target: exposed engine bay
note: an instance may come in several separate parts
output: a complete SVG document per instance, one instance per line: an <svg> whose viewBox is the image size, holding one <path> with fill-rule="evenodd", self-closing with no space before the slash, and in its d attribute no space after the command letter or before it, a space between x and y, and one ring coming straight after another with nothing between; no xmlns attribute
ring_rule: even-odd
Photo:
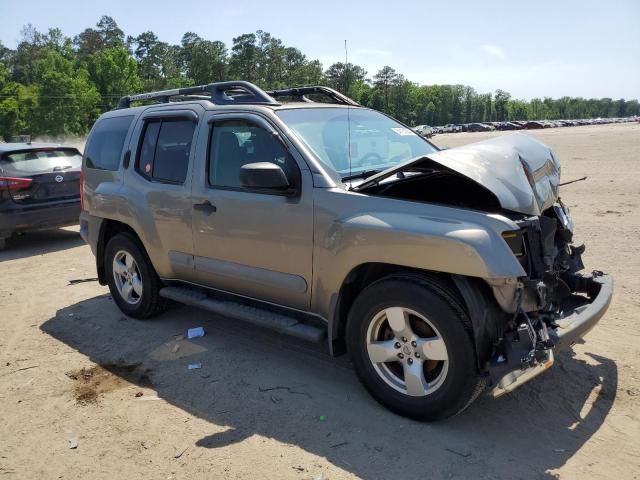
<svg viewBox="0 0 640 480"><path fill-rule="evenodd" d="M597 271L588 276L579 273L584 267L581 256L585 250L585 245L573 245L573 224L568 210L560 199L540 216L513 218L520 228L516 231L503 233L503 237L519 260L527 276L518 279L512 299L501 303L503 310L513 313L496 345L490 368L491 378L498 387L493 394L498 395L510 391L532 376L550 367L553 363L553 350L557 347L568 346L578 339L561 339L561 322L573 313L590 304L600 291L601 284L593 280L604 275ZM518 382L512 375L514 371L525 376ZM498 301L502 297L495 295Z"/></svg>

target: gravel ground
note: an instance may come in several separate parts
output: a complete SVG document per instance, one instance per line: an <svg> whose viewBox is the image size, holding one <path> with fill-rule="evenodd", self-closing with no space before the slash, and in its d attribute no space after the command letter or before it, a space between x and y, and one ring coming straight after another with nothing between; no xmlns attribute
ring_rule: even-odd
<svg viewBox="0 0 640 480"><path fill-rule="evenodd" d="M554 148L563 162L563 180L587 175L589 180L563 188L563 200L571 207L579 239L587 243L586 268L606 270L616 277L616 295L608 314L574 351L560 355L554 368L514 393L496 400L482 398L463 414L447 421L427 425L397 417L376 404L358 383L346 358L332 359L323 347L313 347L180 305L153 321L129 320L118 311L105 288L91 282L68 286L69 280L95 277L93 258L74 228L29 234L13 239L0 256L0 477L10 479L140 478L157 479L239 478L243 479L442 478L518 478L615 479L640 478L640 263L636 250L640 233L640 124L549 129L530 133ZM433 138L436 144L454 146L483 139L490 134L444 134ZM188 327L203 325L208 335L191 341L181 338ZM202 362L201 370L187 370L188 363Z"/></svg>

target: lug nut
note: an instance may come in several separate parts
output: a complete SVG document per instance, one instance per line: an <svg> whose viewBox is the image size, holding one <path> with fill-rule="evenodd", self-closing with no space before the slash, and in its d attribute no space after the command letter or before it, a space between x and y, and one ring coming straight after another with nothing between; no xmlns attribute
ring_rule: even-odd
<svg viewBox="0 0 640 480"><path fill-rule="evenodd" d="M407 338L406 337L402 337L402 341L405 342L407 342Z"/></svg>
<svg viewBox="0 0 640 480"><path fill-rule="evenodd" d="M415 347L413 348L417 347L417 343L415 340L411 342L412 347Z"/></svg>
<svg viewBox="0 0 640 480"><path fill-rule="evenodd" d="M404 358L404 354L402 353L398 353L398 358L402 359Z"/></svg>
<svg viewBox="0 0 640 480"><path fill-rule="evenodd" d="M401 345L399 342L396 342L394 345L395 348L398 349L402 346Z"/></svg>
<svg viewBox="0 0 640 480"><path fill-rule="evenodd" d="M412 358L408 358L408 363L411 364L413 363L413 359Z"/></svg>
<svg viewBox="0 0 640 480"><path fill-rule="evenodd" d="M415 354L414 354L416 358L420 358L420 354L419 352L415 352Z"/></svg>

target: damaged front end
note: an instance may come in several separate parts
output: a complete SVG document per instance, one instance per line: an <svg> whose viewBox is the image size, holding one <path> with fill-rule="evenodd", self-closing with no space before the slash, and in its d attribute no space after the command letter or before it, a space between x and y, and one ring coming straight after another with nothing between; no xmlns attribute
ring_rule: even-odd
<svg viewBox="0 0 640 480"><path fill-rule="evenodd" d="M587 275L580 273L584 268L581 257L586 247L573 245L573 226L570 213L559 197L560 164L549 147L526 135L510 135L435 153L373 176L354 188L375 195L472 209L507 217L518 226L517 230L502 232L503 239L519 262L526 275L518 278L485 279L491 288L498 307L495 312L482 314L493 317L491 333L485 335L482 343L492 352L480 355L489 359L488 371L493 384L492 395L498 396L511 391L552 366L555 351L572 345L593 328L607 310L613 294L613 279L597 270Z"/></svg>
<svg viewBox="0 0 640 480"><path fill-rule="evenodd" d="M550 367L554 360L553 352L572 345L593 328L608 308L612 296L613 280L598 270L586 275L578 273L584 268L581 257L586 247L573 245L572 221L568 210L559 200L539 216L513 219L520 228L516 231L503 233L503 237L528 274L515 283L500 285L498 281L491 285L496 299L503 311L510 313L512 317L495 347L489 370L494 386L491 394L498 396L511 391Z"/></svg>

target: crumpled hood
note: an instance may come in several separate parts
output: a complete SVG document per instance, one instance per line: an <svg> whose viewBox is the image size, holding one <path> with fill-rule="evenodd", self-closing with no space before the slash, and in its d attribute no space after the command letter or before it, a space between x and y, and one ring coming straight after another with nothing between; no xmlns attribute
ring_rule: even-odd
<svg viewBox="0 0 640 480"><path fill-rule="evenodd" d="M493 193L497 198L502 208L513 211L531 215L539 215L557 200L561 167L551 148L530 136L519 132L459 147L439 151L428 155L427 158L475 181ZM426 158L423 157L372 176L356 188L361 191L369 184L377 183L402 170L409 170L418 166Z"/></svg>
<svg viewBox="0 0 640 480"><path fill-rule="evenodd" d="M496 195L501 205L505 209L532 215L539 215L557 200L561 167L551 148L529 135L516 133L460 147L440 151L430 155L430 159L468 177L482 185ZM529 171L529 176L525 173L525 169Z"/></svg>

